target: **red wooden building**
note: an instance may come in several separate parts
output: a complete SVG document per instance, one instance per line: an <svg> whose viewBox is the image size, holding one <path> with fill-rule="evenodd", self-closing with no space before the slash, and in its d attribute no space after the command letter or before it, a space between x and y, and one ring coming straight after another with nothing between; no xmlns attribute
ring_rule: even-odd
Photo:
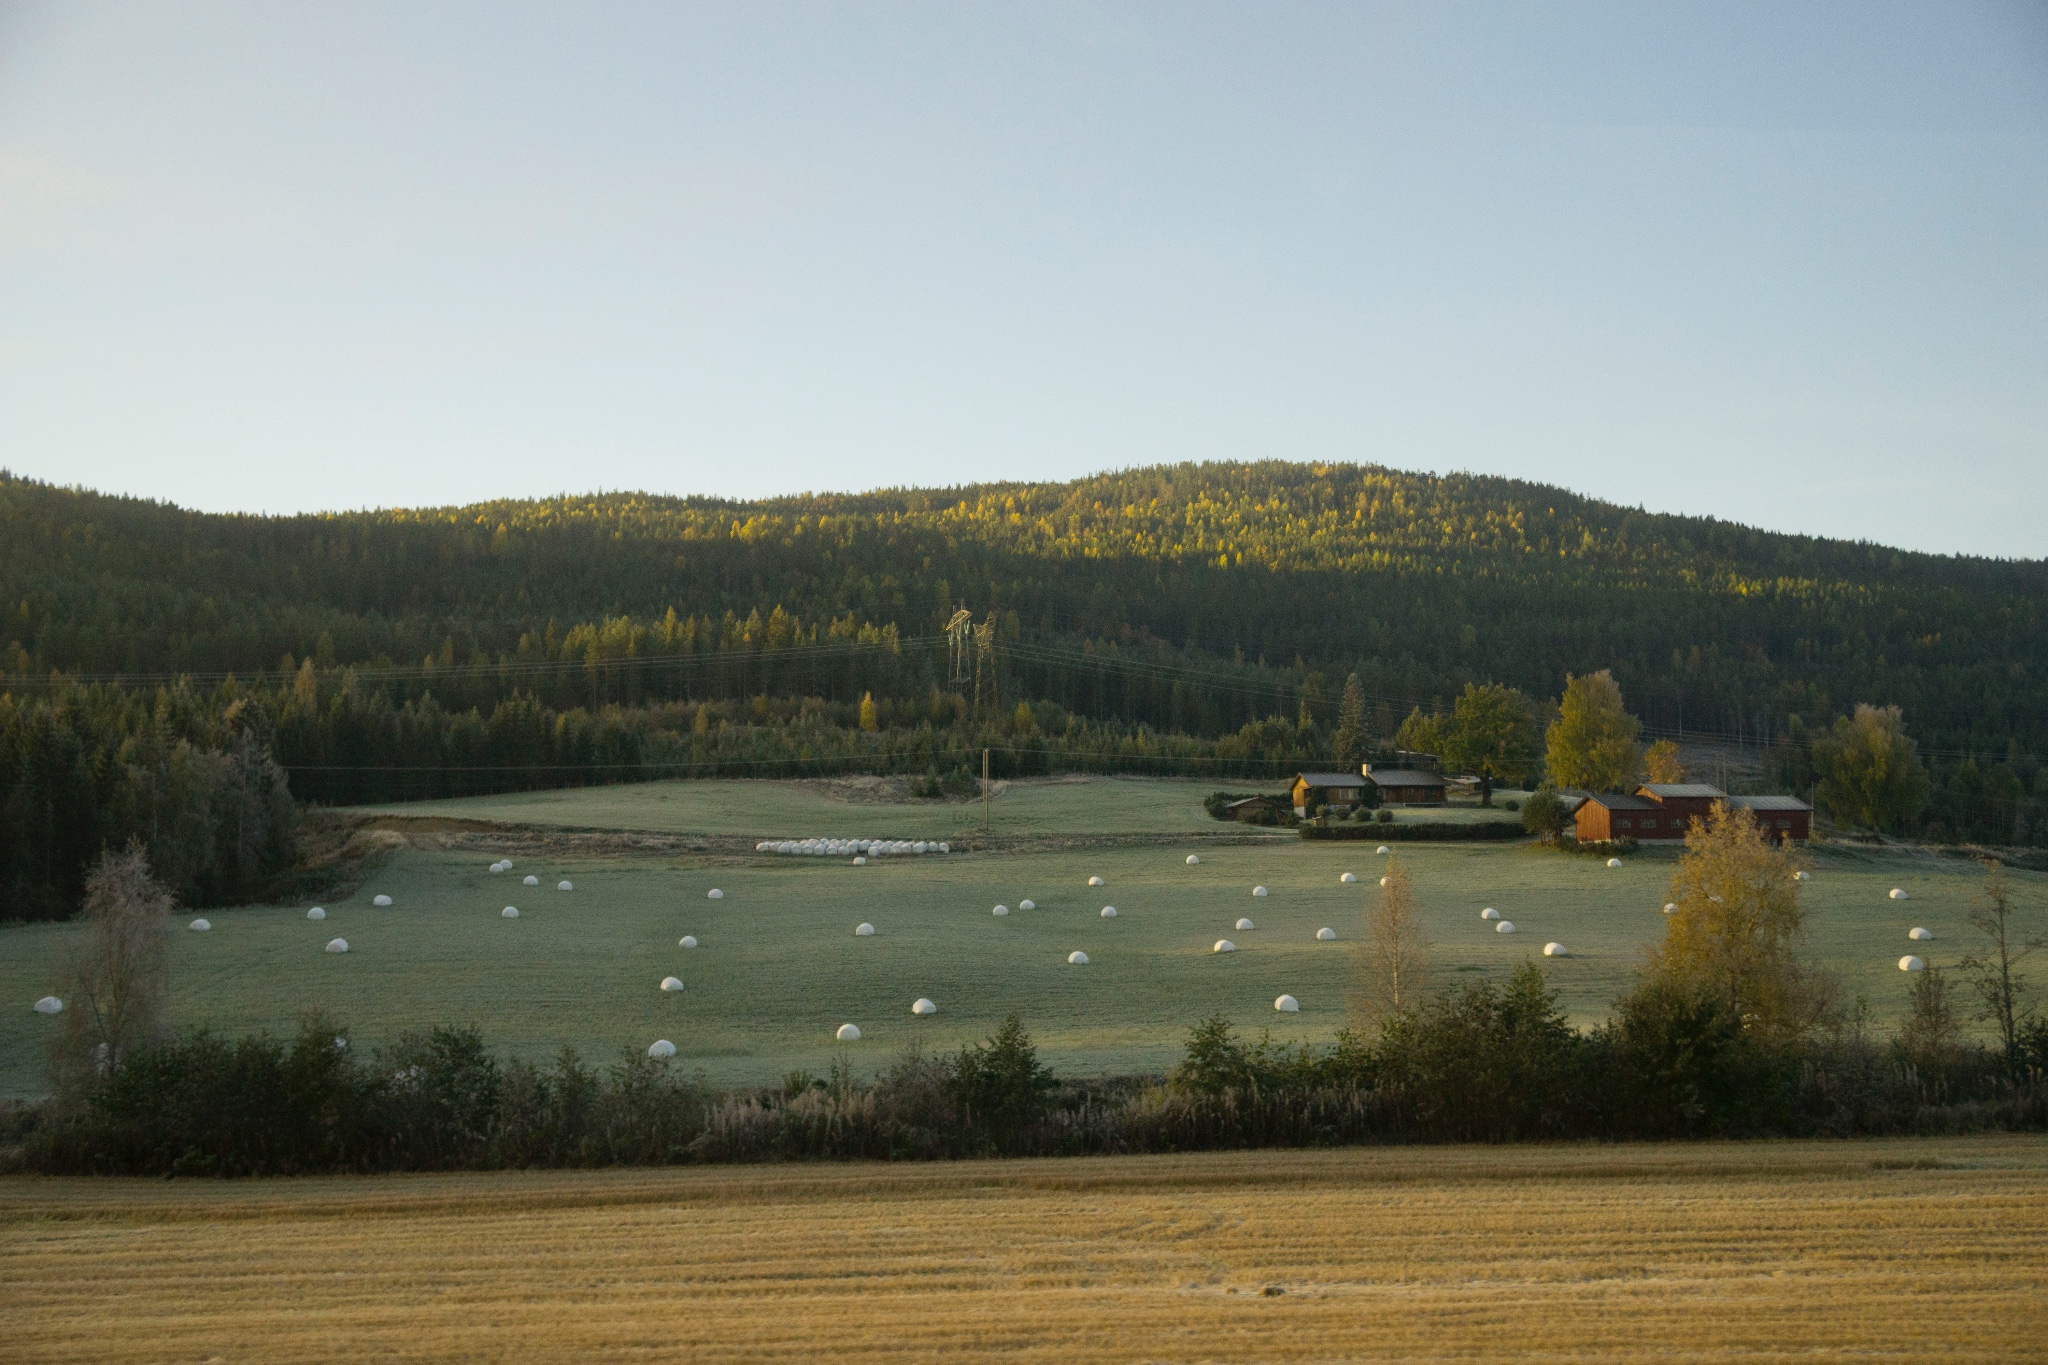
<svg viewBox="0 0 2048 1365"><path fill-rule="evenodd" d="M1643 842L1682 841L1693 819L1705 820L1715 801L1724 802L1732 809L1748 809L1761 827L1776 840L1805 840L1811 837L1811 806L1791 796L1729 796L1709 783L1644 784L1630 794L1596 794L1582 798L1573 813L1576 838L1585 843L1627 838Z"/></svg>

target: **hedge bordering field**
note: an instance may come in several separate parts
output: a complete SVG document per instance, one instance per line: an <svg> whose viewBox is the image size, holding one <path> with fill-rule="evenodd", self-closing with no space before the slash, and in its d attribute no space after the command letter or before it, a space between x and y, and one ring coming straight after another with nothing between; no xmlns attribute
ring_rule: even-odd
<svg viewBox="0 0 2048 1365"><path fill-rule="evenodd" d="M1433 822L1424 824L1370 823L1323 826L1303 825L1298 833L1305 840L1347 840L1373 842L1401 842L1505 841L1530 837L1519 822L1489 821L1485 822Z"/></svg>

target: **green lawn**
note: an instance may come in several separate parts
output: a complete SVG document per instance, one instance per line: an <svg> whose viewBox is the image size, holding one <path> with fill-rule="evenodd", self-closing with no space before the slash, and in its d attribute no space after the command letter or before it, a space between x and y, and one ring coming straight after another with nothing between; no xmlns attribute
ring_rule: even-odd
<svg viewBox="0 0 2048 1365"><path fill-rule="evenodd" d="M507 876L488 873L489 855L400 851L315 924L300 905L209 912L214 931L173 935L176 1019L230 1033L288 1029L299 1012L320 1007L349 1023L363 1045L440 1022L473 1022L507 1052L540 1059L566 1044L601 1060L665 1036L716 1082L765 1082L797 1067L822 1070L838 1051L832 1030L855 1021L867 1036L851 1050L859 1065L878 1066L913 1036L941 1049L983 1036L1015 1009L1058 1069L1071 1073L1163 1068L1177 1057L1188 1026L1213 1011L1284 1039L1328 1040L1342 1024L1349 955L1382 861L1368 844L1306 844L1283 838L1268 845L1206 847L1196 868L1174 847L888 859L857 869L844 860L763 857L742 863L634 858L523 863ZM1504 972L1525 958L1541 961L1579 1024L1595 1023L1657 936L1674 852L1636 854L1622 867L1515 846L1401 845L1424 905L1439 983ZM1906 980L1893 964L1909 947L1939 965L1964 951L1961 917L1981 879L1961 860L1823 850L1803 894L1812 912L1812 950L1887 1024L1902 1011ZM40 1085L42 1043L53 1024L27 1006L60 986L60 957L73 926L0 927L0 1093L29 1094ZM1522 932L1501 937L1478 916L1496 905ZM2037 908L2048 878L2020 872L2013 879ZM1299 1016L1275 1015L1270 1002L1283 991L1301 999ZM939 1002L939 1016L913 1020L908 1007L921 994ZM838 828L847 833L909 831L879 820ZM1908 945L1905 930L1918 923L1937 933L1933 944ZM682 995L662 995L656 983L672 972L689 985ZM1539 957L1552 938L1573 950L1568 960ZM337 934L351 941L345 956L320 951ZM1209 945L1227 935L1241 951L1213 956ZM1312 939L1324 924L1339 931L1335 945ZM1076 947L1093 959L1085 968L1064 961ZM1885 897L1895 884L1914 897L1901 905ZM862 919L878 926L872 939L852 934ZM394 908L370 908L376 893L392 894ZM1254 932L1232 927L1240 914L1258 921Z"/></svg>

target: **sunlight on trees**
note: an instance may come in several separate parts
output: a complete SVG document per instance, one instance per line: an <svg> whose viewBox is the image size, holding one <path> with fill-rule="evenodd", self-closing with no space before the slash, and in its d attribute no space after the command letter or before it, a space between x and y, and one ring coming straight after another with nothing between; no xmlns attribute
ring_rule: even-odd
<svg viewBox="0 0 2048 1365"><path fill-rule="evenodd" d="M1557 786L1595 792L1616 791L1629 784L1637 771L1639 722L1624 709L1622 694L1608 669L1587 675L1568 677L1557 720L1547 730L1546 764L1551 781Z"/></svg>
<svg viewBox="0 0 2048 1365"><path fill-rule="evenodd" d="M1815 740L1813 761L1820 778L1816 791L1816 804L1837 822L1888 832L1909 830L1926 804L1929 782L1914 741L1907 735L1902 710L1896 706L1877 707L1859 703L1853 717L1838 718L1831 730Z"/></svg>
<svg viewBox="0 0 2048 1365"><path fill-rule="evenodd" d="M1800 869L1797 853L1772 841L1747 813L1716 802L1706 822L1695 822L1670 885L1669 898L1678 908L1667 919L1666 939L1654 952L1646 975L1706 993L1724 1004L1748 1032L1777 1041L1794 1041L1827 1020L1835 1000L1833 979L1799 960L1806 919L1794 874Z"/></svg>
<svg viewBox="0 0 2048 1365"><path fill-rule="evenodd" d="M1386 864L1385 883L1372 907L1365 914L1366 935L1357 950L1358 982L1351 1010L1358 1025L1371 1025L1418 1006L1428 985L1429 966L1419 908L1415 898L1410 873L1397 856Z"/></svg>

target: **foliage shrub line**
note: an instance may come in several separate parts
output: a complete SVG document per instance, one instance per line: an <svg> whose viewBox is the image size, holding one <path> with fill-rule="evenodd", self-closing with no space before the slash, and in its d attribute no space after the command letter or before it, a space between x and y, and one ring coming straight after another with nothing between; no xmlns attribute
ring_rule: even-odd
<svg viewBox="0 0 2048 1365"><path fill-rule="evenodd" d="M1814 1043L1779 1047L1756 1038L1709 997L1666 986L1637 990L1606 1025L1587 1035L1572 1030L1539 969L1528 963L1506 982L1477 981L1322 1049L1240 1037L1219 1017L1194 1028L1183 1061L1169 1076L1058 1081L1014 1017L986 1043L943 1058L909 1050L873 1081L855 1077L842 1060L823 1078L795 1072L779 1087L717 1092L671 1063L630 1055L599 1069L566 1050L549 1066L497 1060L474 1028L435 1028L360 1057L333 1023L309 1017L292 1040L189 1035L144 1047L81 1093L9 1116L7 1165L46 1173L239 1176L350 1172L539 1168L858 1158L891 1160L1164 1152L1381 1143L1915 1134L2048 1129L2048 1029L2034 1029L2017 1064L1977 1046L1924 1051L1851 1030Z"/></svg>
<svg viewBox="0 0 2048 1365"><path fill-rule="evenodd" d="M1519 822L1497 821L1471 822L1434 821L1425 823L1304 825L1298 831L1303 840L1345 840L1379 842L1413 841L1418 842L1495 841L1522 839L1528 836Z"/></svg>

